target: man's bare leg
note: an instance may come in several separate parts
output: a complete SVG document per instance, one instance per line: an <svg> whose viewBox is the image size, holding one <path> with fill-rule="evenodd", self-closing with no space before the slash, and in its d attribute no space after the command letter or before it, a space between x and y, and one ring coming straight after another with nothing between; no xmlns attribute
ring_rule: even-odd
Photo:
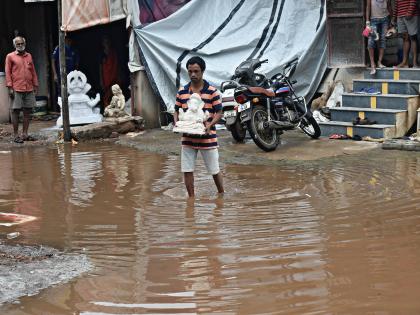
<svg viewBox="0 0 420 315"><path fill-rule="evenodd" d="M411 42L411 49L413 57L413 67L418 67L417 58L417 35L413 35L415 36L410 36Z"/></svg>
<svg viewBox="0 0 420 315"><path fill-rule="evenodd" d="M382 59L383 61L384 53L385 49L383 48L379 48L378 66L378 67L382 68L383 66Z"/></svg>
<svg viewBox="0 0 420 315"><path fill-rule="evenodd" d="M374 48L370 48L368 49L370 61L371 66L371 70L370 74L372 75L376 73L376 67L374 57Z"/></svg>
<svg viewBox="0 0 420 315"><path fill-rule="evenodd" d="M19 118L20 110L18 109L13 109L12 112L12 121L14 136L15 138L18 137L18 132Z"/></svg>
<svg viewBox="0 0 420 315"><path fill-rule="evenodd" d="M222 176L220 172L218 174L214 175L213 176L214 181L216 185L218 192L219 193L224 193L223 182Z"/></svg>
<svg viewBox="0 0 420 315"><path fill-rule="evenodd" d="M410 41L408 33L404 33L403 36L403 61L398 65L396 66L399 68L407 68L408 66L408 59L410 48Z"/></svg>
<svg viewBox="0 0 420 315"><path fill-rule="evenodd" d="M28 137L28 132L30 120L30 116L32 109L24 108L23 111L23 137L24 139Z"/></svg>
<svg viewBox="0 0 420 315"><path fill-rule="evenodd" d="M184 175L184 181L187 191L189 197L194 197L194 176L193 172L185 172Z"/></svg>

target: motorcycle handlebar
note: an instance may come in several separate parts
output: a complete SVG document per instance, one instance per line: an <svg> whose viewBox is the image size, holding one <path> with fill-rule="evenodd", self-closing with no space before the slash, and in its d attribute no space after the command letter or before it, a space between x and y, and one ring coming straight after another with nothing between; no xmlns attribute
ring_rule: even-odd
<svg viewBox="0 0 420 315"><path fill-rule="evenodd" d="M293 59L287 63L286 64L284 68L290 67L290 66L299 61L299 58L297 57Z"/></svg>
<svg viewBox="0 0 420 315"><path fill-rule="evenodd" d="M267 63L268 63L268 59L263 60L259 61L255 68L255 70L259 68L262 64Z"/></svg>

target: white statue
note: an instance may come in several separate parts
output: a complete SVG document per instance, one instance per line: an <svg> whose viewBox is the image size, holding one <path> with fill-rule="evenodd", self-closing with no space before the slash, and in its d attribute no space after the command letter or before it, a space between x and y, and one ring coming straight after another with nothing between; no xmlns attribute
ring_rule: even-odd
<svg viewBox="0 0 420 315"><path fill-rule="evenodd" d="M205 127L204 122L209 118L209 113L203 111L204 103L201 98L199 94L193 93L187 103L188 104L188 108L186 112L182 109L179 110L179 119L173 129L173 132L201 135L205 135Z"/></svg>
<svg viewBox="0 0 420 315"><path fill-rule="evenodd" d="M112 98L110 104L105 108L104 115L106 117L121 117L128 116L128 113L125 112L125 98L123 94L121 89L118 84L116 84L112 86L112 92L114 96Z"/></svg>
<svg viewBox="0 0 420 315"><path fill-rule="evenodd" d="M91 89L90 83L88 85L86 76L81 72L76 70L69 73L67 77L68 92L69 94L68 100L70 125L86 124L98 122L101 122L103 117L100 113L99 107L94 107L100 102L100 96L97 92L95 99L91 99L86 93ZM61 115L55 124L59 127L63 126L62 117ZM58 99L58 103L62 108L62 101L60 96Z"/></svg>

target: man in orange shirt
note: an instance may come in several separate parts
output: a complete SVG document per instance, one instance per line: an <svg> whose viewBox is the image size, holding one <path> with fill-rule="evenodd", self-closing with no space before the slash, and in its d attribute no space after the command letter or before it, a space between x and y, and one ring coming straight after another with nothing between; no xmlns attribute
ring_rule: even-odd
<svg viewBox="0 0 420 315"><path fill-rule="evenodd" d="M38 86L38 80L31 54L26 51L26 39L20 36L16 36L12 41L16 51L9 53L6 57L5 65L6 77L6 84L9 90L9 94L13 101L12 110L12 119L14 134L14 142L19 143L23 143L24 140L35 140L30 136L28 136L28 131L31 111L36 102L35 97ZM22 108L24 117L23 122L23 133L21 138L18 133L19 115Z"/></svg>

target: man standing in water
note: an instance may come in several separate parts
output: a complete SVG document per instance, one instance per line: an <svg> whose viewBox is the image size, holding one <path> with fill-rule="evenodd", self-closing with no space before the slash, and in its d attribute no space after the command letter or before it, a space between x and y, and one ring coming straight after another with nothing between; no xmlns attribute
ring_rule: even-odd
<svg viewBox="0 0 420 315"><path fill-rule="evenodd" d="M413 67L418 68L417 57L418 50L417 47L418 19L419 14L420 16L419 4L419 0L395 0L395 9L393 13L393 24L395 24L395 19L397 22L398 33L403 35L403 59L401 63L395 67L400 68L409 68L409 53L411 48L413 60Z"/></svg>
<svg viewBox="0 0 420 315"><path fill-rule="evenodd" d="M206 67L205 61L201 58L197 56L190 58L187 62L186 67L191 81L177 92L174 117L175 124L178 122L179 110L187 111L188 107L187 103L193 93L198 93L205 104L203 110L209 112L209 117L205 124L206 130L206 134L202 136L196 135L183 134L182 141L181 164L181 170L184 174L184 181L189 197L194 197L194 176L195 164L198 152L200 152L205 163L208 172L212 175L219 194L224 192L222 177L220 172L219 163L218 145L215 125L219 121L222 116L222 107L220 95L216 88L203 79L203 74Z"/></svg>
<svg viewBox="0 0 420 315"><path fill-rule="evenodd" d="M18 36L13 39L13 44L15 48L15 52L9 53L6 57L5 65L6 79L6 84L9 90L9 95L13 101L12 110L12 120L14 135L14 142L19 143L23 143L24 140L35 140L28 133L29 124L30 120L30 116L32 109L36 102L35 96L38 86L38 80L31 54L26 51L26 43L25 38ZM23 108L23 133L21 138L18 133L19 115Z"/></svg>

